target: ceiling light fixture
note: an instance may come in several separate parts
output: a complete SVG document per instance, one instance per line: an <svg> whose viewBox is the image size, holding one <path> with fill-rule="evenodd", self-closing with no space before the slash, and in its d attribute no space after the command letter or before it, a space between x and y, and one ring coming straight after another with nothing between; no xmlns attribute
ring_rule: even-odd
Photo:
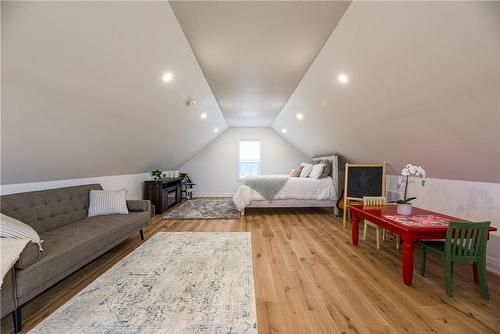
<svg viewBox="0 0 500 334"><path fill-rule="evenodd" d="M287 129L283 128L281 130L282 133L287 133Z"/></svg>
<svg viewBox="0 0 500 334"><path fill-rule="evenodd" d="M219 129L218 128L214 128L214 133L218 133Z"/></svg>
<svg viewBox="0 0 500 334"><path fill-rule="evenodd" d="M162 76L162 80L165 82L171 82L173 79L173 74L171 72L167 72Z"/></svg>
<svg viewBox="0 0 500 334"><path fill-rule="evenodd" d="M348 75L344 73L340 73L337 77L337 78L340 83L345 84L349 81L349 79Z"/></svg>
<svg viewBox="0 0 500 334"><path fill-rule="evenodd" d="M207 118L207 113L203 113L200 115L201 119L203 119Z"/></svg>
<svg viewBox="0 0 500 334"><path fill-rule="evenodd" d="M302 120L304 118L303 114L299 113L297 113L296 116L298 120Z"/></svg>

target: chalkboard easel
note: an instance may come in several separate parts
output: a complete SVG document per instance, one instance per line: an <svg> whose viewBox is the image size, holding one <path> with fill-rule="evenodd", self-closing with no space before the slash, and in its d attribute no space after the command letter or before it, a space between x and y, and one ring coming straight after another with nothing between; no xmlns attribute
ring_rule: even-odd
<svg viewBox="0 0 500 334"><path fill-rule="evenodd" d="M343 215L343 225L345 228L346 224L348 206L351 201L357 202L361 202L364 196L385 196L386 188L385 163L379 164L353 164L345 163L345 181L344 192Z"/></svg>

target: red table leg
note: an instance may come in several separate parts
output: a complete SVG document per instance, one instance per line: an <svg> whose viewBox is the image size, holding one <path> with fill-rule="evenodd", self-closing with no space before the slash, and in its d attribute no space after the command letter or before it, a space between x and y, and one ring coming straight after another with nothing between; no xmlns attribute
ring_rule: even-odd
<svg viewBox="0 0 500 334"><path fill-rule="evenodd" d="M352 239L352 243L355 247L356 246L358 245L359 237L359 228L358 217L354 214L351 212Z"/></svg>
<svg viewBox="0 0 500 334"><path fill-rule="evenodd" d="M414 241L411 241L403 240L403 261L402 266L403 278L404 284L408 285L412 285L413 267L414 262L413 255L414 245Z"/></svg>
<svg viewBox="0 0 500 334"><path fill-rule="evenodd" d="M479 280L478 273L477 263L473 263L473 274L474 282L476 285L479 284Z"/></svg>

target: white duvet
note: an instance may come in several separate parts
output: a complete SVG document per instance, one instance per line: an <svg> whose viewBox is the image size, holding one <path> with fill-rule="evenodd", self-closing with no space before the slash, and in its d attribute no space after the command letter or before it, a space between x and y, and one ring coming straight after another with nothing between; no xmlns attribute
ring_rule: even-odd
<svg viewBox="0 0 500 334"><path fill-rule="evenodd" d="M289 177L287 182L274 198L275 199L321 200L333 200L335 196L332 176L319 179L307 178ZM260 200L265 200L260 194L251 188L245 185L240 185L232 200L239 211L243 210L250 202ZM265 175L266 178L272 177L272 175ZM283 175L273 175L282 178Z"/></svg>

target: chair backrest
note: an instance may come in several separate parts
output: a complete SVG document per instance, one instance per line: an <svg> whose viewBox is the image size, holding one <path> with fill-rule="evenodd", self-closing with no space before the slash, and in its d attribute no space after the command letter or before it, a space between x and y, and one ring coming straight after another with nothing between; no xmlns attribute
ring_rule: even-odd
<svg viewBox="0 0 500 334"><path fill-rule="evenodd" d="M445 246L445 255L455 261L472 261L483 258L486 253L486 244L490 222L449 222Z"/></svg>
<svg viewBox="0 0 500 334"><path fill-rule="evenodd" d="M386 204L386 198L382 196L364 196L363 199L363 205L366 206L382 206Z"/></svg>

